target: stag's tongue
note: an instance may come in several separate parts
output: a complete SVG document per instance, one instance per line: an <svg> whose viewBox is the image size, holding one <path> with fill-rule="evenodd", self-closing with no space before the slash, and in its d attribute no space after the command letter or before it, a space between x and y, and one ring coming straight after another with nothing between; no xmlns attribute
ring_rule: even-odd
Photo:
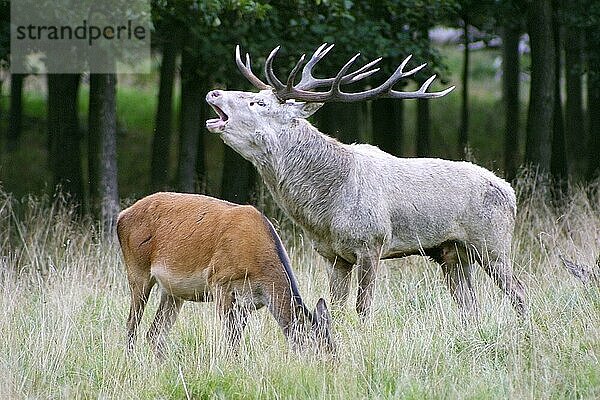
<svg viewBox="0 0 600 400"><path fill-rule="evenodd" d="M219 116L219 118L210 119L206 121L206 126L209 131L214 132L221 131L225 127L228 117L220 108L216 106L211 104L212 107Z"/></svg>
<svg viewBox="0 0 600 400"><path fill-rule="evenodd" d="M218 130L222 130L225 126L227 122L220 118L213 118L215 119L210 119L206 121L206 126L209 131L213 132Z"/></svg>

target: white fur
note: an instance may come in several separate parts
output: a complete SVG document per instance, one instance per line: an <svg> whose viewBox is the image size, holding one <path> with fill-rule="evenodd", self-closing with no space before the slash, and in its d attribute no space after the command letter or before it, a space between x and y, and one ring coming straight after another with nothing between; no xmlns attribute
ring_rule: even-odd
<svg viewBox="0 0 600 400"><path fill-rule="evenodd" d="M320 105L294 102L281 103L271 91L265 90L258 93L214 91L207 94L207 101L227 114L228 121L213 132L219 133L226 143L256 166L278 204L313 240L318 251L329 260L361 265L368 282L371 268L375 272L377 265L373 258L391 258L449 248L454 243L463 244L481 258L483 254L492 254L503 271L496 273L493 266L487 265L491 275L506 274L512 276L510 265L510 248L516 211L515 194L510 185L490 171L470 163L428 158L397 158L369 145L345 145L321 133L304 119L317 110Z"/></svg>

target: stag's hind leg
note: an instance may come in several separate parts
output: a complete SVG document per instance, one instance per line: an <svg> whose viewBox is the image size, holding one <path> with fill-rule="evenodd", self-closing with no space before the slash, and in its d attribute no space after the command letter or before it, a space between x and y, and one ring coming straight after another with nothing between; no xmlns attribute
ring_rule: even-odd
<svg viewBox="0 0 600 400"><path fill-rule="evenodd" d="M164 358L165 352L165 340L174 323L183 304L183 300L170 295L163 290L161 294L161 300L155 317L147 334L147 339L158 359Z"/></svg>
<svg viewBox="0 0 600 400"><path fill-rule="evenodd" d="M467 252L463 244L451 242L441 246L438 254L436 260L441 266L446 283L454 300L459 307L462 319L466 320L470 317L478 317L478 309L476 297L472 284L471 277L471 264L469 260Z"/></svg>
<svg viewBox="0 0 600 400"><path fill-rule="evenodd" d="M478 255L479 261L486 272L503 291L509 298L512 304L520 317L527 315L528 309L526 302L525 290L523 285L520 281L513 273L512 264L510 258L510 250L506 250L501 252L487 249L483 249Z"/></svg>

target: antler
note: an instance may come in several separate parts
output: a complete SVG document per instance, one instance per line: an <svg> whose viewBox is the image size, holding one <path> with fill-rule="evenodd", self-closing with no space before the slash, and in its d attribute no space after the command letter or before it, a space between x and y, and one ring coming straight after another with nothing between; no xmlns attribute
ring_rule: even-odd
<svg viewBox="0 0 600 400"><path fill-rule="evenodd" d="M246 64L244 65L241 59L240 54L240 47L238 44L236 47L236 55L235 53L237 67L245 77L256 87L260 90L270 89L271 87L263 82L252 72L251 67L250 57L248 53L246 53Z"/></svg>
<svg viewBox="0 0 600 400"><path fill-rule="evenodd" d="M409 55L383 84L375 88L355 93L348 93L341 91L340 86L359 81L377 72L380 68L371 68L380 62L381 58L372 61L353 72L347 73L358 57L360 53L351 58L341 69L335 77L324 79L312 77L312 68L335 46L325 43L316 50L311 58L303 67L300 83L293 85L296 77L305 60L305 55L302 55L290 74L285 84L274 75L272 63L280 47L276 47L270 54L265 63L265 73L268 82L280 100L294 99L307 102L350 102L381 98L413 99L417 98L426 99L441 97L453 90L454 86L439 92L426 92L437 75L432 76L424 82L417 91L407 92L396 91L391 88L401 79L414 74L426 66L425 63L411 70L405 72L404 68L413 55ZM236 60L242 73L257 87L255 80L264 85L250 70L249 55L245 69L239 58L239 49L236 47ZM324 92L314 92L309 90L329 85L329 90Z"/></svg>

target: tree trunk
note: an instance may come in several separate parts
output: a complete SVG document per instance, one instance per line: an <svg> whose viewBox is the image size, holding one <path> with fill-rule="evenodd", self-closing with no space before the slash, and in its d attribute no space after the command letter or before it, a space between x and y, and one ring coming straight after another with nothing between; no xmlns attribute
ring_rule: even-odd
<svg viewBox="0 0 600 400"><path fill-rule="evenodd" d="M155 130L152 145L151 168L151 186L152 190L164 190L168 187L169 179L169 167L172 125L172 110L173 88L178 49L176 45L172 43L165 43L162 47L162 59L160 69L160 78L157 109L155 120Z"/></svg>
<svg viewBox="0 0 600 400"><path fill-rule="evenodd" d="M417 99L417 126L416 149L417 157L425 157L430 156L431 152L430 147L430 117L429 100L425 99Z"/></svg>
<svg viewBox="0 0 600 400"><path fill-rule="evenodd" d="M398 156L402 156L403 126L403 108L404 104L402 100L388 99L379 99L372 102L371 110L372 114L373 140L374 144L378 146L381 150L393 155Z"/></svg>
<svg viewBox="0 0 600 400"><path fill-rule="evenodd" d="M598 177L600 173L600 76L600 50L597 45L600 35L600 29L596 28L591 28L586 35L588 63L588 72L587 99L588 107L587 112L589 123L589 148L588 167L586 177L590 181Z"/></svg>
<svg viewBox="0 0 600 400"><path fill-rule="evenodd" d="M468 29L469 25L467 19L463 18L464 51L462 75L462 81L463 89L462 94L461 117L458 145L458 153L461 158L464 158L467 152L468 142L469 117L468 100L469 66L470 64L469 33Z"/></svg>
<svg viewBox="0 0 600 400"><path fill-rule="evenodd" d="M583 63L583 50L584 36L582 30L575 28L567 28L565 34L565 41L568 45L565 48L565 72L566 88L565 131L567 152L569 159L576 160L575 155L580 154L585 150L584 119L582 98L583 94L582 85Z"/></svg>
<svg viewBox="0 0 600 400"><path fill-rule="evenodd" d="M566 155L564 123L562 104L561 87L560 83L561 79L561 47L560 29L557 21L555 21L553 32L555 51L555 60L554 99L553 122L552 152L551 161L551 173L557 184L560 192L556 193L566 194L567 190L568 168Z"/></svg>
<svg viewBox="0 0 600 400"><path fill-rule="evenodd" d="M551 146L553 127L555 65L554 55L555 51L552 28L553 24L551 0L532 0L529 4L527 21L531 48L531 80L527 127L526 161L534 166L539 172L546 173L550 172L551 154Z"/></svg>
<svg viewBox="0 0 600 400"><path fill-rule="evenodd" d="M252 164L244 159L228 146L225 146L224 155L221 197L226 200L241 204L246 204L250 202L255 191L256 173Z"/></svg>
<svg viewBox="0 0 600 400"><path fill-rule="evenodd" d="M504 27L503 44L503 93L505 108L505 130L504 153L504 161L505 177L509 182L515 179L519 162L519 125L520 103L519 95L520 79L520 59L518 49L520 35L518 29L508 24Z"/></svg>
<svg viewBox="0 0 600 400"><path fill-rule="evenodd" d="M206 193L206 177L207 173L206 162L206 146L205 139L207 134L210 134L203 123L208 117L211 108L206 101L201 101L199 112L201 123L199 133L199 139L197 151L196 174L196 180L203 185L202 191ZM204 82L201 91L205 95L209 90Z"/></svg>
<svg viewBox="0 0 600 400"><path fill-rule="evenodd" d="M54 186L61 189L63 193L68 193L80 212L83 198L82 162L80 148L80 133L78 123L78 92L80 80L80 74L48 74L48 128L51 150L49 159L54 178Z"/></svg>
<svg viewBox="0 0 600 400"><path fill-rule="evenodd" d="M101 128L102 90L102 75L98 74L90 74L89 79L88 127L87 148L88 174L89 212L96 218L100 218L99 208L100 204L99 174L101 145Z"/></svg>
<svg viewBox="0 0 600 400"><path fill-rule="evenodd" d="M323 106L318 115L318 126L321 131L340 140L341 142L349 144L361 141L361 135L364 135L366 130L366 103L362 102L356 103L328 103Z"/></svg>
<svg viewBox="0 0 600 400"><path fill-rule="evenodd" d="M17 149L20 141L22 129L22 100L23 84L26 74L15 74L11 74L10 98L9 119L8 124L7 147L7 151L13 151Z"/></svg>
<svg viewBox="0 0 600 400"><path fill-rule="evenodd" d="M92 167L95 174L96 185L90 185L90 198L100 202L100 216L105 234L110 237L114 232L117 216L119 212L119 200L117 172L116 84L116 74L90 74L90 108L89 112L90 134L90 142L95 144L89 147L90 152L88 156L91 173ZM92 209L96 211L98 204L91 202Z"/></svg>
<svg viewBox="0 0 600 400"><path fill-rule="evenodd" d="M181 91L180 124L179 158L178 163L178 189L185 192L194 192L195 188L196 169L201 123L200 109L204 100L205 93L202 89L202 80L198 73L198 69L200 65L200 60L198 56L198 41L193 36L183 45L181 71Z"/></svg>

